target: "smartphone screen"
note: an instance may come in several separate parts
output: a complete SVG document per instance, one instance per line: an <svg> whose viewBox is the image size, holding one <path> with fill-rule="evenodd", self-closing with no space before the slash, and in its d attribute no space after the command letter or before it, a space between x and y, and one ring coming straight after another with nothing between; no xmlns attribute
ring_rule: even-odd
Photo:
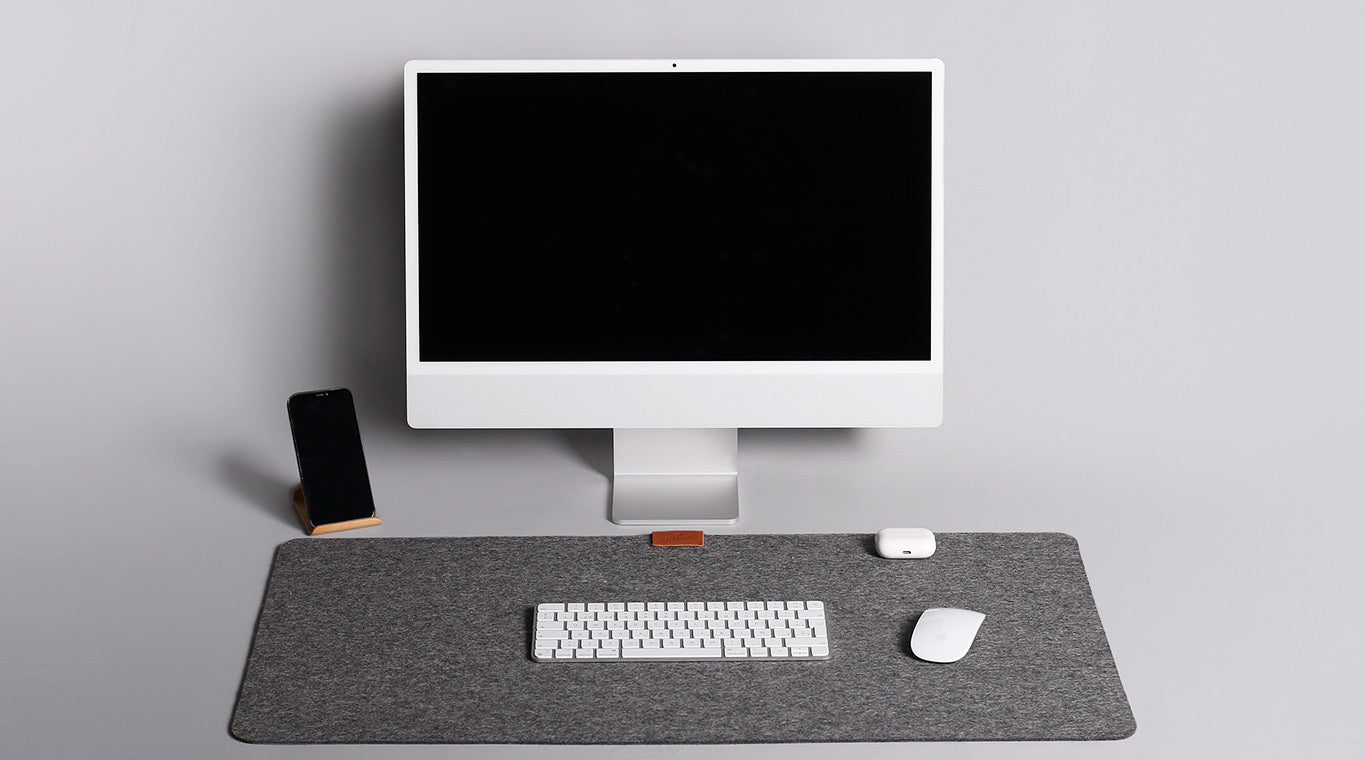
<svg viewBox="0 0 1365 760"><path fill-rule="evenodd" d="M287 404L305 502L310 521L315 525L372 517L375 511L352 395L346 388L297 393L290 398Z"/></svg>

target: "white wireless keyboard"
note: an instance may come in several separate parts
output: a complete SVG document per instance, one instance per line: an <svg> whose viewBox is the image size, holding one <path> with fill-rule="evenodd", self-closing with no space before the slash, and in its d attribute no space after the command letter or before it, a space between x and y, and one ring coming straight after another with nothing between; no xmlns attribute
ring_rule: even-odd
<svg viewBox="0 0 1365 760"><path fill-rule="evenodd" d="M636 602L548 603L538 604L531 656L535 662L722 660L804 661L829 659L830 653L823 602L817 601Z"/></svg>

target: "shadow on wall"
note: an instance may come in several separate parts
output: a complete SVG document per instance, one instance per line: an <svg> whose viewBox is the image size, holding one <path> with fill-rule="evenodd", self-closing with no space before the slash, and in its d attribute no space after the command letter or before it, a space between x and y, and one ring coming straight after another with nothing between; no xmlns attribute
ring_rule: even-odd
<svg viewBox="0 0 1365 760"><path fill-rule="evenodd" d="M406 430L404 351L404 208L403 123L401 77L394 76L394 86L360 104L341 109L334 118L333 159L322 193L330 199L329 241L335 264L325 275L331 278L330 299L331 315L326 334L332 376L353 390L367 429L386 437Z"/></svg>

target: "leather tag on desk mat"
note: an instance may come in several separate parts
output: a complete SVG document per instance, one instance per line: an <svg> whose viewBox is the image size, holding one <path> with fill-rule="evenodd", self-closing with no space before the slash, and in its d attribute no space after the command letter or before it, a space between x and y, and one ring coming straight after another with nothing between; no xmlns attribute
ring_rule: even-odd
<svg viewBox="0 0 1365 760"><path fill-rule="evenodd" d="M652 545L657 546L673 546L704 547L704 531L691 531L675 530L673 531L656 531L652 533Z"/></svg>

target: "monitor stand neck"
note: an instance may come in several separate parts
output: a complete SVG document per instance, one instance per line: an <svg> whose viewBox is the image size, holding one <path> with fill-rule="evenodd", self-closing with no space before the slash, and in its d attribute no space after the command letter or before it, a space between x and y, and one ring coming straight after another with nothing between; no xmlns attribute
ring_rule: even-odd
<svg viewBox="0 0 1365 760"><path fill-rule="evenodd" d="M614 431L614 470L611 521L621 525L679 526L732 526L738 522L737 430L732 428L710 429L668 429L618 428Z"/></svg>

